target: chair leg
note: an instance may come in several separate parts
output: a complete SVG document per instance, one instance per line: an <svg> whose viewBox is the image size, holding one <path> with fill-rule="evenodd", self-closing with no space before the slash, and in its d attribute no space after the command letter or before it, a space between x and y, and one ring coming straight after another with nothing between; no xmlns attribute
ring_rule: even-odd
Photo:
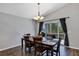
<svg viewBox="0 0 79 59"><path fill-rule="evenodd" d="M25 51L24 49L25 52L25 56L26 54L26 49L27 47L25 45Z"/></svg>
<svg viewBox="0 0 79 59"><path fill-rule="evenodd" d="M25 53L26 51L26 45L25 47Z"/></svg>
<svg viewBox="0 0 79 59"><path fill-rule="evenodd" d="M56 52L56 56L60 56L60 51L58 52Z"/></svg>
<svg viewBox="0 0 79 59"><path fill-rule="evenodd" d="M40 55L43 56L43 54Z"/></svg>
<svg viewBox="0 0 79 59"><path fill-rule="evenodd" d="M53 52L54 53L52 48L51 52L51 56L53 56Z"/></svg>
<svg viewBox="0 0 79 59"><path fill-rule="evenodd" d="M29 47L29 53L31 53L31 47Z"/></svg>
<svg viewBox="0 0 79 59"><path fill-rule="evenodd" d="M36 50L35 48L34 55L35 57L36 55Z"/></svg>
<svg viewBox="0 0 79 59"><path fill-rule="evenodd" d="M34 53L35 57L36 55L36 50Z"/></svg>
<svg viewBox="0 0 79 59"><path fill-rule="evenodd" d="M59 52L59 57L60 55L60 50Z"/></svg>
<svg viewBox="0 0 79 59"><path fill-rule="evenodd" d="M58 56L58 52L56 52L56 56Z"/></svg>

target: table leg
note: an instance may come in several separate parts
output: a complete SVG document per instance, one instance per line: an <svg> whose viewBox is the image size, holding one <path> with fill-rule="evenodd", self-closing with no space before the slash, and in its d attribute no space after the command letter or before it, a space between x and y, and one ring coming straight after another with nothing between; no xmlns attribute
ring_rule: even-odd
<svg viewBox="0 0 79 59"><path fill-rule="evenodd" d="M46 54L48 57L48 50L47 48Z"/></svg>
<svg viewBox="0 0 79 59"><path fill-rule="evenodd" d="M34 46L35 51L34 52L34 56L36 56L36 46Z"/></svg>
<svg viewBox="0 0 79 59"><path fill-rule="evenodd" d="M51 56L53 56L53 48L51 51Z"/></svg>
<svg viewBox="0 0 79 59"><path fill-rule="evenodd" d="M21 45L22 47L21 47L23 51L23 40L22 38L21 41Z"/></svg>

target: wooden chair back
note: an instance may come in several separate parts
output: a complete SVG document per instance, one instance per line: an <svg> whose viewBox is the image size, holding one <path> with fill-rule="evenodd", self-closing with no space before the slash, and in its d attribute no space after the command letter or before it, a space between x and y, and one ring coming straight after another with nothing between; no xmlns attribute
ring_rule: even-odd
<svg viewBox="0 0 79 59"><path fill-rule="evenodd" d="M42 37L38 36L37 37L33 37L33 41L36 42L40 41L41 42L42 41Z"/></svg>

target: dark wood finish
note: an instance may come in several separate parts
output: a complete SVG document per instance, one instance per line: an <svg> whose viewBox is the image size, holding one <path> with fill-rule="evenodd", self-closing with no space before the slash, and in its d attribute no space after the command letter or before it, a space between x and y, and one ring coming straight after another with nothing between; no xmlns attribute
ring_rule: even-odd
<svg viewBox="0 0 79 59"><path fill-rule="evenodd" d="M18 46L10 49L9 49L1 51L0 52L0 56L34 56L34 49L32 49L32 53L29 53L27 50L25 54L25 52L21 50L21 46ZM62 46L60 48L60 56L79 56L79 50L75 49L69 48ZM46 55L45 53L44 56Z"/></svg>
<svg viewBox="0 0 79 59"><path fill-rule="evenodd" d="M25 35L24 38L22 38L21 42L22 40L22 51L23 49L23 40L25 43L25 51L26 53L26 48L28 48L29 52L30 53L31 53L31 49L34 45L34 43L33 42L29 40L29 36L30 38L29 33L26 37Z"/></svg>
<svg viewBox="0 0 79 59"><path fill-rule="evenodd" d="M42 37L40 36L36 36L34 37L30 36L29 39L29 41L33 42L36 44L37 43L38 45L38 43L45 47L45 48L47 51L47 56L48 54L49 47L52 47L51 50L53 52L53 48L57 43L58 42L48 41L50 40L44 41L41 40L40 42L40 37L42 40ZM33 38L37 40L39 41L37 42L36 43L34 42ZM23 49L23 40L26 41L24 40L26 39L22 39L22 51ZM53 53L51 54L53 55ZM25 48L25 50L26 50L26 49ZM40 48L40 50L41 50L41 49ZM35 51L35 53L36 53L36 52Z"/></svg>
<svg viewBox="0 0 79 59"><path fill-rule="evenodd" d="M38 51L40 54L41 55L43 55L43 53L45 50L44 44L43 46L42 43L42 39L44 38L40 37L33 37L34 44L35 48L35 53L34 54L35 56Z"/></svg>
<svg viewBox="0 0 79 59"><path fill-rule="evenodd" d="M26 37L25 40L25 51L26 53L26 48L30 49L29 50L29 53L31 53L31 49L34 45L34 42L33 44L30 40L29 42L29 37Z"/></svg>
<svg viewBox="0 0 79 59"><path fill-rule="evenodd" d="M43 38L38 36L37 37L33 37L33 39L34 43L40 41L41 43Z"/></svg>
<svg viewBox="0 0 79 59"><path fill-rule="evenodd" d="M28 38L26 37L30 37L30 33L26 33L28 34L24 34L23 37L22 39L21 37L21 44L22 48L21 48L23 51L23 41L24 41Z"/></svg>

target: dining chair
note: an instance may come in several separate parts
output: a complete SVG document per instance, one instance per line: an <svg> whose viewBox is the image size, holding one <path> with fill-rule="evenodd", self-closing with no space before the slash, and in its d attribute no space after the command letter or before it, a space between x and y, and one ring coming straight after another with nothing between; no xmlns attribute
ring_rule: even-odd
<svg viewBox="0 0 79 59"><path fill-rule="evenodd" d="M58 56L59 55L60 57L60 45L61 39L58 39L57 41L56 39L57 43L53 46L48 46L48 53L52 54L51 55L51 56L55 55ZM55 40L54 40L54 41L55 41Z"/></svg>
<svg viewBox="0 0 79 59"><path fill-rule="evenodd" d="M60 56L60 47L61 39L60 37L57 43L53 48L53 54L57 55L55 56Z"/></svg>
<svg viewBox="0 0 79 59"><path fill-rule="evenodd" d="M36 56L38 51L40 54L41 55L43 55L45 52L44 53L45 49L44 45L42 45L42 37L33 37L34 42L35 46L34 56L35 54Z"/></svg>
<svg viewBox="0 0 79 59"><path fill-rule="evenodd" d="M23 39L25 39L25 51L26 53L26 48L30 49L29 50L29 53L31 53L31 49L34 45L34 43L29 40L29 36L27 36Z"/></svg>

